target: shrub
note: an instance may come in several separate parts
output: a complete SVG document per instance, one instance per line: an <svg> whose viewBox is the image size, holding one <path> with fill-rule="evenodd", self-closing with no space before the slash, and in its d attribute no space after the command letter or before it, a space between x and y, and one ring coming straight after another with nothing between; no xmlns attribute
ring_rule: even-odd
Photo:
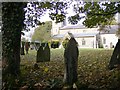
<svg viewBox="0 0 120 90"><path fill-rule="evenodd" d="M52 41L51 44L51 48L59 48L60 42L58 41Z"/></svg>
<svg viewBox="0 0 120 90"><path fill-rule="evenodd" d="M66 46L69 40L67 37L62 43L63 47L66 48Z"/></svg>

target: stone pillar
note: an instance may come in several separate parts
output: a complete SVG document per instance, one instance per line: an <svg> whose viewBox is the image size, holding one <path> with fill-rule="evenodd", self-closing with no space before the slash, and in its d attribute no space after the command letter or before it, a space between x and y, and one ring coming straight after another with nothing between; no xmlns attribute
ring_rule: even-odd
<svg viewBox="0 0 120 90"><path fill-rule="evenodd" d="M77 74L78 60L79 51L78 50L78 44L74 38L72 36L68 42L66 49L65 47L64 56L65 70L64 76L64 80L63 80L65 84L69 85L71 88L76 81L77 83Z"/></svg>

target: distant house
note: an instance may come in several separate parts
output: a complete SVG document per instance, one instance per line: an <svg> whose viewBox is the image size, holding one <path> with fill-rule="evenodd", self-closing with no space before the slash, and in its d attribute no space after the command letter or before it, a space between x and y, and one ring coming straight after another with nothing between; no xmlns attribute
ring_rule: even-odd
<svg viewBox="0 0 120 90"><path fill-rule="evenodd" d="M110 25L112 26L107 26L104 28L106 29L100 32L101 40L103 47L104 48L114 48L115 47L118 40L118 38L116 34L116 33L118 29L118 25Z"/></svg>
<svg viewBox="0 0 120 90"><path fill-rule="evenodd" d="M68 33L72 33L74 37L78 43L78 46L81 48L111 48L115 47L116 44L118 39L116 35L116 33L118 26L116 25L112 25L110 29L110 27L105 28L105 30L100 32L98 27L92 28L88 28L82 25L77 25L65 26L61 23L57 24L53 22L51 33L51 34L53 38L53 40L59 40L61 43L60 47L62 45L62 41L67 37ZM106 32L104 31L107 30Z"/></svg>

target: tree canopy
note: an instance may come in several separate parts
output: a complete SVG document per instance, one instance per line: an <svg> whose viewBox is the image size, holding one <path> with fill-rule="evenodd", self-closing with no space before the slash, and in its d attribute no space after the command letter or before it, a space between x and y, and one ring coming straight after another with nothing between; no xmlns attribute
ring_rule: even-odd
<svg viewBox="0 0 120 90"><path fill-rule="evenodd" d="M32 37L32 41L47 41L51 39L51 35L52 23L51 21L46 21L48 22L44 22L46 23L42 25L39 25L39 27L35 29L34 33Z"/></svg>
<svg viewBox="0 0 120 90"><path fill-rule="evenodd" d="M87 27L91 27L89 28L96 26L108 25L112 23L110 22L114 20L114 16L116 13L120 13L120 1L118 2L112 2L108 1L100 2L87 2L76 0L78 1L74 1L75 2L77 2L73 4L73 10L75 14L73 16L69 16L68 19L69 23L73 24L77 24L81 19L85 18L85 21L84 19L83 24ZM67 10L69 7L71 3L72 5L73 1L72 0L71 1L59 2L52 2L54 1L48 2L31 2L29 6L28 6L26 10L27 10L27 14L26 14L28 18L27 17L27 22L30 22L26 24L33 26L35 26L32 24L43 24L40 21L40 16L44 15L45 11L49 10L49 16L51 19L56 21L56 23L62 22L66 17L67 13L68 13ZM34 7L34 9L32 8L30 7ZM84 14L84 16L82 15L80 14Z"/></svg>

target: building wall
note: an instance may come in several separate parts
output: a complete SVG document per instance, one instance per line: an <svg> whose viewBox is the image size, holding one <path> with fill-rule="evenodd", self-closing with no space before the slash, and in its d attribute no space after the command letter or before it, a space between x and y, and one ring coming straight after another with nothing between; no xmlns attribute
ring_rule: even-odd
<svg viewBox="0 0 120 90"><path fill-rule="evenodd" d="M79 38L75 38L78 43L79 48L96 48L95 39L95 37L81 37Z"/></svg>
<svg viewBox="0 0 120 90"><path fill-rule="evenodd" d="M118 40L118 37L114 34L103 34L101 35L101 39L103 46L103 48L111 48L111 44L112 45L115 47Z"/></svg>
<svg viewBox="0 0 120 90"><path fill-rule="evenodd" d="M94 28L82 29L77 29L71 28L73 29L63 29L65 30L61 29L59 30L59 34L67 34L65 33L69 32L73 34L75 34L78 33L76 34L81 33L91 33L95 32L93 33L98 32L97 29L98 28Z"/></svg>
<svg viewBox="0 0 120 90"><path fill-rule="evenodd" d="M55 21L52 21L52 27L51 34L52 36L55 35L59 34L59 29L62 25L62 23L55 23Z"/></svg>
<svg viewBox="0 0 120 90"><path fill-rule="evenodd" d="M53 21L51 33L53 35L57 35L62 34L60 35L65 35L69 32L73 34L76 34L89 33L87 34L92 33L99 33L98 28L80 28L82 29L78 28L74 28L74 25L73 28L66 28L70 26L67 26L63 27L62 23L59 23L57 24ZM79 47L82 48L97 48L98 47L97 43L98 45L98 42L96 42L96 36L94 36L92 37L83 37L75 38L78 43ZM118 40L118 37L114 34L102 34L100 35L101 39L100 37L101 40L100 41L103 46L103 48L111 48L113 45L115 47ZM82 42L83 38L84 38L85 44L86 45L82 45ZM64 37L63 38L64 40Z"/></svg>

